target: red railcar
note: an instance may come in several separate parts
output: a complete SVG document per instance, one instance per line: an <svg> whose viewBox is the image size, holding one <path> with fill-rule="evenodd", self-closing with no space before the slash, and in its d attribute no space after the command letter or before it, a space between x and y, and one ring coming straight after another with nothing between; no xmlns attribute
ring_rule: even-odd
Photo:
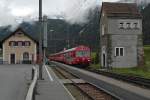
<svg viewBox="0 0 150 100"><path fill-rule="evenodd" d="M81 46L76 47L66 50L65 50L61 52L50 55L49 58L50 60L55 61L61 62L72 65L89 65L91 61L90 52L90 48L86 46L81 45Z"/></svg>

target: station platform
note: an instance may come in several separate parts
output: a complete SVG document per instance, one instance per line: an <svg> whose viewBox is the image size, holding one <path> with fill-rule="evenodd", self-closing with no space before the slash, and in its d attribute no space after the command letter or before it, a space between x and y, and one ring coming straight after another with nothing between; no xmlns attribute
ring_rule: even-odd
<svg viewBox="0 0 150 100"><path fill-rule="evenodd" d="M80 79L69 79L71 80L67 79L61 79L60 81L64 84L79 83L86 83L84 80Z"/></svg>
<svg viewBox="0 0 150 100"><path fill-rule="evenodd" d="M85 80L86 81L91 83L102 89L103 89L113 95L117 97L122 100L150 100L150 89L148 89L137 86L136 85L125 82L115 79L108 77L98 74L91 72L81 69L69 66L70 65L67 65L55 62L51 62L53 63L59 66L59 67L63 67L64 68L68 71L71 72L77 76Z"/></svg>
<svg viewBox="0 0 150 100"><path fill-rule="evenodd" d="M50 67L46 66L43 66L43 76L44 80L38 80L37 89L37 94L35 98L35 100L74 100L74 98L72 96L63 85L59 80L57 76L55 74Z"/></svg>

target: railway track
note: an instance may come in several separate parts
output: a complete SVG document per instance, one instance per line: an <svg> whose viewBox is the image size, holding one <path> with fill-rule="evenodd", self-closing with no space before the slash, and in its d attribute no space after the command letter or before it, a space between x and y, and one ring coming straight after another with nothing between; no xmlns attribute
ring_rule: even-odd
<svg viewBox="0 0 150 100"><path fill-rule="evenodd" d="M107 93L104 91L91 84L86 82L84 83L77 83L74 81L73 80L73 79L78 78L78 77L69 72L62 68L54 67L53 68L54 72L62 79L68 79L72 82L70 83L72 84L80 90L83 94L87 96L89 100L119 100L117 99L108 93ZM84 100L88 100L86 99L81 99Z"/></svg>
<svg viewBox="0 0 150 100"><path fill-rule="evenodd" d="M95 72L94 73L90 71L88 71L73 67L73 66L66 65L58 62L51 62L51 64L57 65L59 67L80 78L86 80L84 81L88 82L94 86L95 86L107 93L113 96L114 97L118 98L120 100L149 100L150 96L149 95L149 91L150 93L149 89L145 88L140 88L142 87L137 86L134 84L130 84L128 83L115 80L114 81L112 77L112 79L108 77L104 77L100 75L96 74L94 74ZM78 98L77 100L79 100ZM86 100L85 98L84 100Z"/></svg>
<svg viewBox="0 0 150 100"><path fill-rule="evenodd" d="M150 79L143 78L135 76L126 75L114 73L107 71L96 70L90 69L84 69L98 74L99 74L107 76L113 78L121 80L126 82L133 83L139 86L145 87L146 88L150 88Z"/></svg>
<svg viewBox="0 0 150 100"><path fill-rule="evenodd" d="M81 69L89 71L95 73L99 74L113 78L124 81L130 83L134 84L138 86L150 89L150 79L143 78L135 76L127 75L126 75L115 73L108 71L96 70L88 68L84 69L82 67Z"/></svg>

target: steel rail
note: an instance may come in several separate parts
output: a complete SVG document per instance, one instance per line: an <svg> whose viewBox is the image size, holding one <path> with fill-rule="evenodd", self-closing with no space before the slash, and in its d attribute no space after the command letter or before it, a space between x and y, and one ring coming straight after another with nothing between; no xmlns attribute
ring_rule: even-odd
<svg viewBox="0 0 150 100"><path fill-rule="evenodd" d="M26 96L26 99L24 100L31 100L35 99L34 96L35 96L34 92L35 94L35 89L37 81L38 76L38 72L36 67L33 67L32 69L34 73L33 74L34 78L33 76L33 80L29 87L28 92Z"/></svg>
<svg viewBox="0 0 150 100"><path fill-rule="evenodd" d="M92 85L104 93L108 94L108 95L113 96L111 97L116 99L114 100L122 100L122 99L110 92L102 88L100 88L93 84L88 82L87 80L86 83L87 84L88 84ZM70 81L72 81L73 85L75 85L80 91L81 89L81 93L82 92L86 95L93 100L95 99L89 95L80 88L76 83L70 79ZM65 68L59 67L61 69L74 76L78 78L79 78L79 77L71 72L67 71ZM64 75L62 74L64 73L60 72L56 67L55 69L62 75L64 76L62 77L69 78ZM55 64L54 62L53 64ZM59 66L58 64L57 66Z"/></svg>
<svg viewBox="0 0 150 100"><path fill-rule="evenodd" d="M81 92L91 99L94 100L93 97L92 97L80 88L77 84L78 83L76 83L68 77L63 74L62 72L55 67L54 67L56 71L57 71L65 78L70 80L74 86L78 88ZM73 74L68 72L68 71L65 70L66 72L70 74L74 76ZM63 70L65 69L59 68ZM76 76L75 75L75 77L76 77Z"/></svg>

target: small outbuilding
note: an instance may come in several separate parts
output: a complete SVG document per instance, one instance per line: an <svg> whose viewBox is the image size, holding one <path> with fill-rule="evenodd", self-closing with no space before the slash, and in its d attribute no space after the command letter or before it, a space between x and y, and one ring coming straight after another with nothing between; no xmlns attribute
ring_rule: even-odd
<svg viewBox="0 0 150 100"><path fill-rule="evenodd" d="M21 28L16 29L14 32L13 32L7 36L2 40L3 56L3 61L8 63L9 64L14 64L25 63L29 63L36 62L37 58L37 43L35 39L34 39Z"/></svg>
<svg viewBox="0 0 150 100"><path fill-rule="evenodd" d="M102 5L101 11L100 24L100 46L101 50L100 54L101 58L101 66L106 68L113 67L121 68L130 67L142 66L144 63L144 53L143 48L142 29L142 17L140 13L136 4L132 3L114 3L104 2Z"/></svg>

